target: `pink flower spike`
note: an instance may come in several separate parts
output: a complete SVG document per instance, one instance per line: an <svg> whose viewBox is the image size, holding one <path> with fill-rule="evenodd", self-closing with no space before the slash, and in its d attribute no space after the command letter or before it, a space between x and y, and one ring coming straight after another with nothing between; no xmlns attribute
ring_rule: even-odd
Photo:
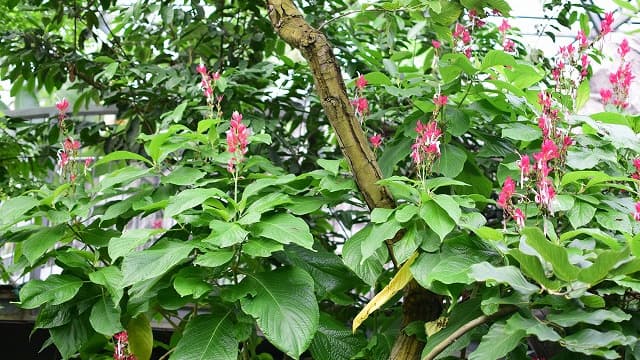
<svg viewBox="0 0 640 360"><path fill-rule="evenodd" d="M550 139L547 139L543 141L541 148L542 157L543 161L548 161L559 157L559 154L558 149L555 143Z"/></svg>
<svg viewBox="0 0 640 360"><path fill-rule="evenodd" d="M353 101L352 100L352 104L355 108L355 111L357 115L363 115L367 113L368 111L368 103L367 99L363 97L360 97Z"/></svg>
<svg viewBox="0 0 640 360"><path fill-rule="evenodd" d="M611 32L612 28L611 27L614 21L612 12L607 12L609 13L605 13L605 16L601 23L601 35L603 36Z"/></svg>
<svg viewBox="0 0 640 360"><path fill-rule="evenodd" d="M93 161L94 159L90 157L88 157L87 159L86 157L84 164L85 168L88 168Z"/></svg>
<svg viewBox="0 0 640 360"><path fill-rule="evenodd" d="M153 221L152 226L153 229L162 229L163 227L163 220L161 219L157 219Z"/></svg>
<svg viewBox="0 0 640 360"><path fill-rule="evenodd" d="M576 41L577 39L581 48L585 48L588 47L588 40L584 31L580 30L579 30L576 37Z"/></svg>
<svg viewBox="0 0 640 360"><path fill-rule="evenodd" d="M60 113L64 113L67 111L69 104L68 100L65 98L64 98L56 103L56 107Z"/></svg>
<svg viewBox="0 0 640 360"><path fill-rule="evenodd" d="M498 29L500 32L504 34L505 32L511 28L511 26L505 18L502 22Z"/></svg>
<svg viewBox="0 0 640 360"><path fill-rule="evenodd" d="M368 84L368 82L363 75L359 75L355 83L356 87L361 90L365 88Z"/></svg>
<svg viewBox="0 0 640 360"><path fill-rule="evenodd" d="M506 209L510 200L511 196L515 193L515 187L516 189L515 183L511 177L507 176L505 180L501 191L498 197L497 205L502 208Z"/></svg>
<svg viewBox="0 0 640 360"><path fill-rule="evenodd" d="M441 42L438 42L440 41L434 39L434 40L431 41L433 47L437 49L440 49L441 47Z"/></svg>
<svg viewBox="0 0 640 360"><path fill-rule="evenodd" d="M196 71L203 76L207 76L207 69L205 65L204 64L200 64L196 66Z"/></svg>
<svg viewBox="0 0 640 360"><path fill-rule="evenodd" d="M218 81L221 77L221 74L217 71L213 73L212 78L214 81Z"/></svg>
<svg viewBox="0 0 640 360"><path fill-rule="evenodd" d="M531 169L530 166L530 159L528 155L522 155L520 159L517 163L518 167L520 168L521 176L520 180L521 186L523 186L525 181L526 181Z"/></svg>
<svg viewBox="0 0 640 360"><path fill-rule="evenodd" d="M448 97L445 95L437 94L434 98L434 103L437 107L441 107L446 105L448 100Z"/></svg>
<svg viewBox="0 0 640 360"><path fill-rule="evenodd" d="M630 51L630 47L627 39L625 37L621 43L617 51L620 56L624 58Z"/></svg>
<svg viewBox="0 0 640 360"><path fill-rule="evenodd" d="M604 105L608 104L611 100L613 93L611 89L603 88L600 91L601 100Z"/></svg>
<svg viewBox="0 0 640 360"><path fill-rule="evenodd" d="M370 137L369 140L374 149L376 149L380 147L382 143L382 136L379 134L376 133Z"/></svg>
<svg viewBox="0 0 640 360"><path fill-rule="evenodd" d="M640 158L635 158L633 161L633 165L636 169L637 172L640 172Z"/></svg>
<svg viewBox="0 0 640 360"><path fill-rule="evenodd" d="M633 215L635 221L640 221L640 202L637 202L635 205L635 211Z"/></svg>
<svg viewBox="0 0 640 360"><path fill-rule="evenodd" d="M504 51L509 52L514 52L515 50L515 42L510 39L506 39L503 44Z"/></svg>

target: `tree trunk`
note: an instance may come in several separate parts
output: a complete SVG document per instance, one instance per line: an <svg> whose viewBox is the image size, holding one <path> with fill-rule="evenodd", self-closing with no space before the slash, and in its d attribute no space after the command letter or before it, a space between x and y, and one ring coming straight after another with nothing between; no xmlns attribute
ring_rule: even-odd
<svg viewBox="0 0 640 360"><path fill-rule="evenodd" d="M273 26L278 35L291 46L299 50L308 62L313 74L317 93L326 115L336 134L342 151L349 164L355 180L369 208L395 208L395 201L385 188L375 183L383 178L380 169L348 97L343 78L332 48L323 33L309 25L291 0L267 0L269 16ZM429 321L437 318L441 311L441 298L421 287L413 280L405 289L403 307L403 326L417 320ZM390 359L395 360L408 360L419 359L424 344L414 337L410 337L401 332L397 338Z"/></svg>

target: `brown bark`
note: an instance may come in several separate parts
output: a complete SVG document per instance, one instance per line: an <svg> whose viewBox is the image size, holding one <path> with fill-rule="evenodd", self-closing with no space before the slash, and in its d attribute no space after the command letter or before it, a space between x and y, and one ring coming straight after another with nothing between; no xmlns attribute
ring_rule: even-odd
<svg viewBox="0 0 640 360"><path fill-rule="evenodd" d="M338 139L342 151L349 164L358 187L370 209L395 207L395 202L387 189L375 183L383 178L380 169L350 102L341 73L331 45L322 32L310 26L291 0L267 0L269 16L275 30L282 39L294 48L299 50L308 62L314 77L317 93L326 115L332 126ZM405 289L403 308L403 325L418 320L428 321L436 319L441 311L440 298L419 286L416 282L412 281ZM419 359L424 343L401 332L396 340L390 360L408 360ZM387 243L392 257L391 246Z"/></svg>

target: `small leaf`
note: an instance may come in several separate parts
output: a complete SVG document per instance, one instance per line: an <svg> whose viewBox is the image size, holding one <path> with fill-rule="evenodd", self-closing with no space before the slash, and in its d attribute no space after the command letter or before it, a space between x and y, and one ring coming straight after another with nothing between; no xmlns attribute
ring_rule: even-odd
<svg viewBox="0 0 640 360"><path fill-rule="evenodd" d="M120 300L123 295L123 276L120 270L117 266L111 266L103 267L94 272L89 274L89 278L93 283L104 286L107 290L111 296L113 304L119 304Z"/></svg>
<svg viewBox="0 0 640 360"><path fill-rule="evenodd" d="M618 323L624 321L630 320L631 316L618 308L602 309L590 312L579 308L577 309L566 309L559 313L552 313L547 316L547 320L563 327L571 327L576 325L579 323L584 323L592 325L601 325L604 321L609 321Z"/></svg>
<svg viewBox="0 0 640 360"><path fill-rule="evenodd" d="M497 65L508 66L515 66L516 64L515 60L513 56L504 52L500 50L490 50L484 58L481 66L481 70L485 70L489 68Z"/></svg>
<svg viewBox="0 0 640 360"><path fill-rule="evenodd" d="M110 337L123 330L123 328L120 322L120 307L116 307L111 300L112 299L101 296L92 308L89 320L94 330L99 333Z"/></svg>
<svg viewBox="0 0 640 360"><path fill-rule="evenodd" d="M139 315L139 316L129 321L127 329L130 351L135 355L137 360L148 360L150 359L153 347L153 335L149 320L147 319L145 315Z"/></svg>
<svg viewBox="0 0 640 360"><path fill-rule="evenodd" d="M112 161L123 160L134 160L144 162L150 165L153 165L151 161L142 156L138 154L127 151L116 151L112 152L105 156L100 158L93 166L98 166Z"/></svg>
<svg viewBox="0 0 640 360"><path fill-rule="evenodd" d="M345 242L342 253L343 261L345 265L355 272L358 276L369 285L373 286L383 271L383 266L387 261L388 254L386 248L381 247L376 250L373 255L367 258L363 257L362 252L362 244L366 238L370 235L373 225L368 225L353 235Z"/></svg>
<svg viewBox="0 0 640 360"><path fill-rule="evenodd" d="M2 201L0 205L0 232L12 225L20 221L23 215L38 205L38 201L32 197L28 196L21 196Z"/></svg>
<svg viewBox="0 0 640 360"><path fill-rule="evenodd" d="M230 223L217 220L213 220L209 226L212 230L211 235L201 241L209 243L221 248L229 247L242 242L247 238L248 232L235 222Z"/></svg>
<svg viewBox="0 0 640 360"><path fill-rule="evenodd" d="M208 252L204 254L198 255L193 264L204 267L217 267L225 264L231 260L235 254L233 249L226 249L224 250Z"/></svg>
<svg viewBox="0 0 640 360"><path fill-rule="evenodd" d="M577 200L567 214L568 217L571 224L574 229L577 229L589 223L594 216L596 211L596 208L586 202Z"/></svg>
<svg viewBox="0 0 640 360"><path fill-rule="evenodd" d="M114 237L109 241L108 250L109 257L114 261L121 257L130 253L138 247L145 244L150 238L151 236L164 232L160 229L135 229L133 230L129 230L125 232L119 237Z"/></svg>
<svg viewBox="0 0 640 360"><path fill-rule="evenodd" d="M521 341L527 334L525 329L517 328L513 329L503 322L497 322L492 325L487 334L483 336L476 350L471 353L468 360L476 360L499 359L510 353L515 347L519 345Z"/></svg>
<svg viewBox="0 0 640 360"><path fill-rule="evenodd" d="M341 160L318 159L317 162L319 166L328 171L334 176L338 176L340 167L340 164Z"/></svg>
<svg viewBox="0 0 640 360"><path fill-rule="evenodd" d="M525 295L530 295L539 292L540 288L528 282L517 267L511 266L495 267L487 262L483 262L471 266L470 272L469 276L478 281L484 281L491 280L511 286L515 290Z"/></svg>
<svg viewBox="0 0 640 360"><path fill-rule="evenodd" d="M123 286L127 286L162 275L169 271L173 267L185 259L193 249L193 245L179 242L171 242L167 241L156 245L148 249L142 251L129 254L125 256L122 264L123 282Z"/></svg>
<svg viewBox="0 0 640 360"><path fill-rule="evenodd" d="M78 292L83 283L79 278L69 275L51 275L45 280L29 280L20 290L20 298L21 302L20 306L25 309L33 309L38 307L45 303L49 303L52 305L58 305L66 302L72 299Z"/></svg>
<svg viewBox="0 0 640 360"><path fill-rule="evenodd" d="M459 175L462 171L465 163L467 159L467 154L457 146L447 144L443 146L442 151L441 158L437 162L435 168L442 174L447 177L454 178Z"/></svg>
<svg viewBox="0 0 640 360"><path fill-rule="evenodd" d="M518 123L511 123L502 129L502 137L522 141L533 141L542 138L542 133L539 128L535 128L524 124Z"/></svg>
<svg viewBox="0 0 640 360"><path fill-rule="evenodd" d="M33 265L50 249L58 242L62 240L66 232L67 228L67 224L63 224L50 228L46 227L34 233L25 240L22 245L22 249L23 253L31 265Z"/></svg>
<svg viewBox="0 0 640 360"><path fill-rule="evenodd" d="M186 186L184 185L192 185L202 178L207 174L195 168L189 167L183 167L181 166L172 171L170 174L162 178L161 181L164 183Z"/></svg>
<svg viewBox="0 0 640 360"><path fill-rule="evenodd" d="M422 204L419 212L420 216L427 224L440 238L442 240L454 229L455 223L443 208L442 208L434 201L430 200Z"/></svg>
<svg viewBox="0 0 640 360"><path fill-rule="evenodd" d="M391 239L402 229L402 225L393 219L389 221L379 224L374 224L372 230L365 239L361 242L361 253L363 258L363 262L374 254L380 248L381 248L386 240Z"/></svg>
<svg viewBox="0 0 640 360"><path fill-rule="evenodd" d="M320 320L318 330L313 339L310 347L311 355L314 360L349 360L355 356L359 351L366 346L366 343L360 334L355 335L340 322L335 320L325 313L320 313Z"/></svg>
<svg viewBox="0 0 640 360"><path fill-rule="evenodd" d="M228 198L226 194L220 190L215 188L208 188L206 189L187 189L170 198L169 203L165 211L165 217L169 218L200 205L210 198L218 197L224 199Z"/></svg>
<svg viewBox="0 0 640 360"><path fill-rule="evenodd" d="M522 232L524 235L527 243L534 249L547 261L552 265L554 272L558 278L567 281L572 281L576 279L579 271L578 268L570 263L567 251L566 249L547 240L541 230L537 228L525 228Z"/></svg>

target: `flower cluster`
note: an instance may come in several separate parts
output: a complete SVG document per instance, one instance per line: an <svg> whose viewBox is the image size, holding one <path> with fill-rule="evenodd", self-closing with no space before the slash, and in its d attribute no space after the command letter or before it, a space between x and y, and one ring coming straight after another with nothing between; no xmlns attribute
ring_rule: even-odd
<svg viewBox="0 0 640 360"><path fill-rule="evenodd" d="M510 217L514 219L518 227L520 228L524 227L525 223L525 217L523 211L519 208L515 207L512 201L512 198L515 193L516 189L516 185L513 179L508 175L503 184L503 186L498 198L497 205L504 210L505 218L505 227L506 225L506 219Z"/></svg>
<svg viewBox="0 0 640 360"><path fill-rule="evenodd" d="M507 37L507 32L511 27L511 26L506 19L503 19L501 24L498 28L499 31L502 35L502 44L504 51L509 52L514 52L515 50L515 42Z"/></svg>
<svg viewBox="0 0 640 360"><path fill-rule="evenodd" d="M631 83L635 76L632 73L631 62L625 59L626 55L630 52L630 47L627 39L624 39L621 43L617 51L620 56L620 63L616 71L611 73L609 76L609 81L613 89L603 88L600 91L601 99L604 105L611 103L615 106L621 109L627 108L629 104L628 100Z"/></svg>
<svg viewBox="0 0 640 360"><path fill-rule="evenodd" d="M361 123L363 123L365 118L368 113L368 109L369 105L367 99L364 97L363 92L364 88L369 84L363 75L359 75L355 82L356 88L356 98L351 102L354 107L356 116L359 118Z"/></svg>
<svg viewBox="0 0 640 360"><path fill-rule="evenodd" d="M196 66L196 70L201 76L201 86L209 108L209 115L212 119L214 116L214 111L213 113L214 106L217 110L217 118L221 117L221 104L223 97L222 95L214 97L216 83L221 77L220 73L216 71L211 75L204 64L200 64Z"/></svg>
<svg viewBox="0 0 640 360"><path fill-rule="evenodd" d="M128 335L126 331L122 331L114 335L115 343L114 352L113 356L114 360L137 360L136 356L131 353L129 348Z"/></svg>
<svg viewBox="0 0 640 360"><path fill-rule="evenodd" d="M59 174L65 179L68 175L69 182L74 182L81 170L81 162L83 165L82 173L86 174L89 167L93 161L93 157L87 157L82 160L79 156L79 151L81 147L80 141L74 140L71 136L67 134L67 130L65 126L65 121L67 117L66 113L70 104L67 99L64 98L56 103L56 107L58 110L58 124L65 139L62 143L62 149L57 151L58 162L57 162Z"/></svg>
<svg viewBox="0 0 640 360"><path fill-rule="evenodd" d="M226 134L227 146L227 151L232 154L232 156L227 165L228 172L236 174L237 169L237 165L242 162L247 151L248 141L248 137L250 134L250 130L242 123L243 117L241 113L234 111L231 118L230 127Z"/></svg>

